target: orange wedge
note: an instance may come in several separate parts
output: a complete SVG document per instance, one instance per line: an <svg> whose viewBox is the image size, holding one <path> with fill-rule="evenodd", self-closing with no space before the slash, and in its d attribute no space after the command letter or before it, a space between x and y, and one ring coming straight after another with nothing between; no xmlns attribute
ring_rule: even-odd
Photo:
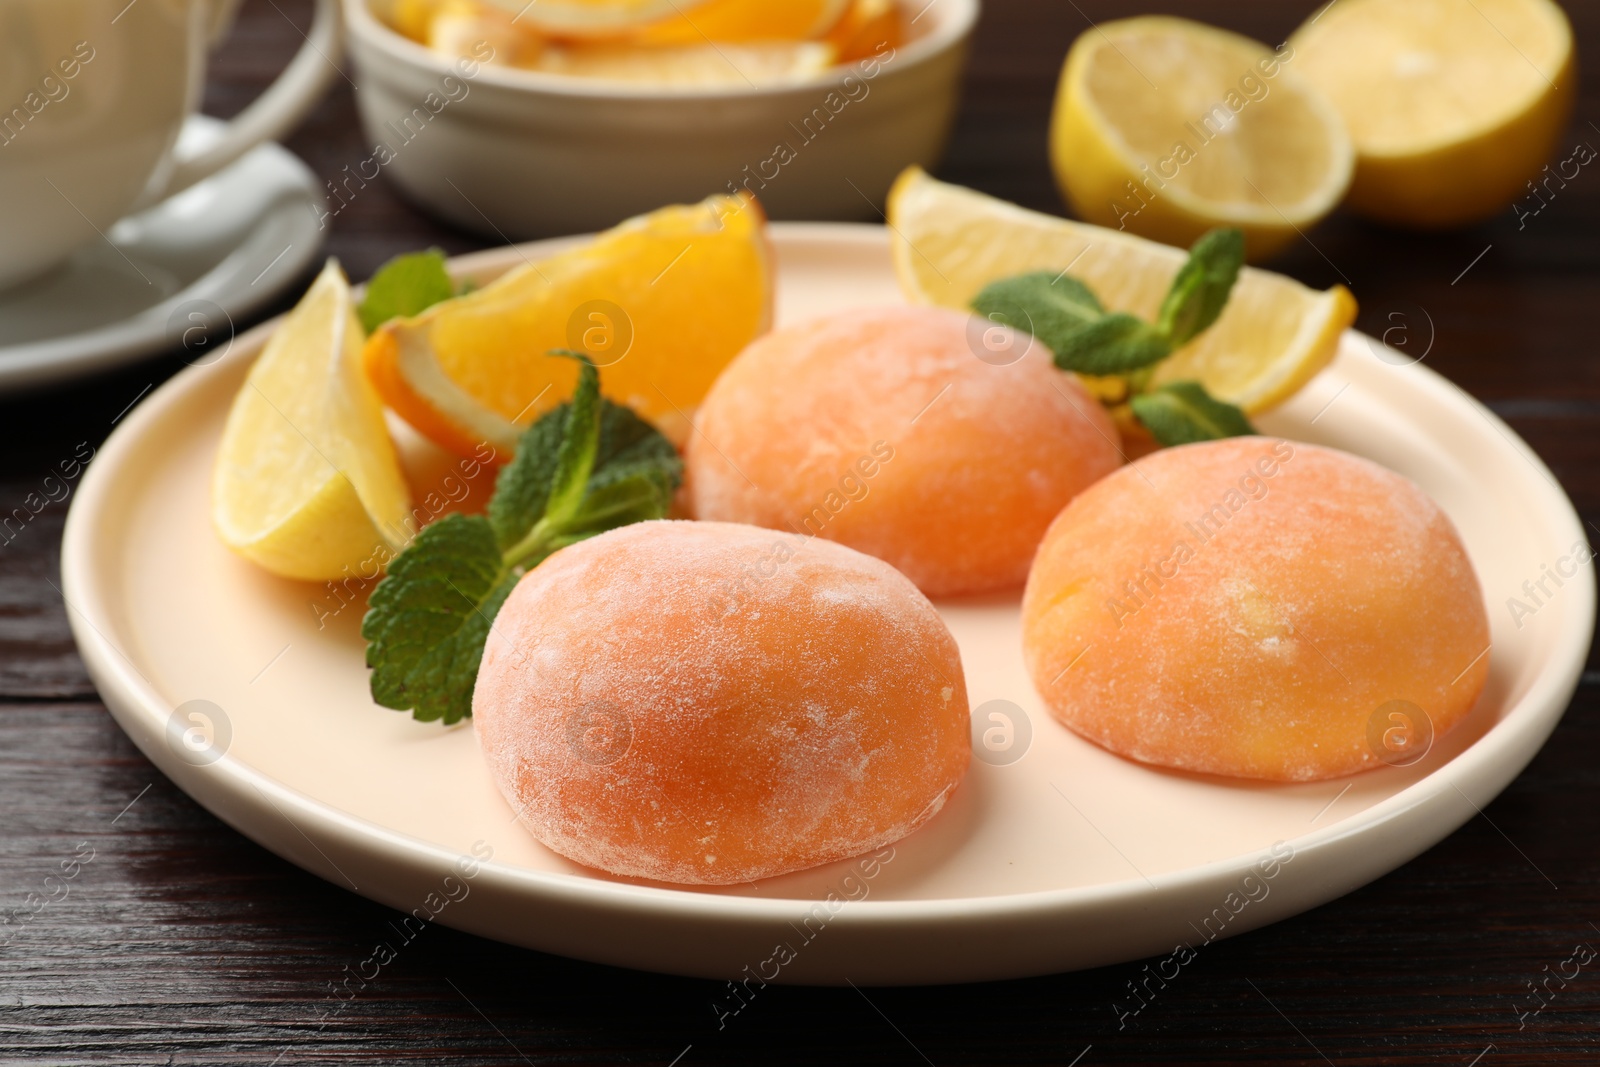
<svg viewBox="0 0 1600 1067"><path fill-rule="evenodd" d="M851 6L851 0L705 0L663 21L640 30L632 39L640 44L702 44L708 42L794 41L821 37L837 24Z"/></svg>
<svg viewBox="0 0 1600 1067"><path fill-rule="evenodd" d="M383 400L423 435L460 455L474 455L485 443L508 461L523 427L570 396L576 380L577 363L547 356L552 348L584 350L601 367L604 394L647 418L679 445L687 439L694 411L724 366L771 323L772 271L761 206L747 192L735 196L715 196L695 205L666 207L625 222L578 248L516 268L481 289L436 305L417 316L384 324L369 338L363 354L367 373Z"/></svg>
<svg viewBox="0 0 1600 1067"><path fill-rule="evenodd" d="M905 37L905 27L897 0L854 0L849 9L827 34L825 39L837 49L837 63L850 63L901 45Z"/></svg>

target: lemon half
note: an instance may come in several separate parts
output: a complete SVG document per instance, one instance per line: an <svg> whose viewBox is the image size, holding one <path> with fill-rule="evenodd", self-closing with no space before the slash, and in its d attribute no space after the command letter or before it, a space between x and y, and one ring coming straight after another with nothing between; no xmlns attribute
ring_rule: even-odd
<svg viewBox="0 0 1600 1067"><path fill-rule="evenodd" d="M1337 110L1277 53L1255 40L1180 18L1149 16L1103 23L1080 36L1070 50L1059 84L1050 135L1051 160L1060 189L1078 215L1090 222L1186 247L1209 228L1231 226L1244 230L1250 259L1268 257L1335 208L1351 182L1355 153Z"/></svg>
<svg viewBox="0 0 1600 1067"><path fill-rule="evenodd" d="M1335 104L1351 132L1359 157L1348 201L1353 210L1387 223L1422 228L1450 227L1477 221L1499 212L1527 192L1526 185L1549 159L1569 118L1577 86L1572 31L1563 11L1548 0L1340 0L1316 13L1291 39L1295 66Z"/></svg>

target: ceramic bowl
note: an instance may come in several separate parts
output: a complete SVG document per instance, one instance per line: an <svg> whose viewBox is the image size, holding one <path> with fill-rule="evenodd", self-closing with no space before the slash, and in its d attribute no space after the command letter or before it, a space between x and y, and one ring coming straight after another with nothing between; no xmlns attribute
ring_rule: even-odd
<svg viewBox="0 0 1600 1067"><path fill-rule="evenodd" d="M968 38L978 15L979 0L936 0L916 14L912 39L878 59L857 62L792 85L752 88L657 89L448 59L410 40L385 24L387 0L344 0L360 111L373 154L348 166L332 183L330 210L338 211L381 173L426 210L462 226L507 240L597 230L659 206L747 188L758 196L770 217L782 219L874 219L895 176L907 165L932 166L943 152L956 112Z"/></svg>

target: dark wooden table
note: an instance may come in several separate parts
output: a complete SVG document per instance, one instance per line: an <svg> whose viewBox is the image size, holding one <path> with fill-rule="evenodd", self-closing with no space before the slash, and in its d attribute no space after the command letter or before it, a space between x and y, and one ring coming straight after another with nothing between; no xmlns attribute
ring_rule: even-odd
<svg viewBox="0 0 1600 1067"><path fill-rule="evenodd" d="M65 1064L526 1063L660 1064L860 1062L878 1064L1110 1063L1573 1064L1600 1060L1600 963L1591 963L1532 1016L1529 990L1585 942L1600 947L1600 674L1590 672L1551 744L1484 814L1405 868L1317 911L1214 946L1123 1029L1111 1009L1140 964L1034 980L963 987L856 990L774 988L719 1032L711 1007L718 985L575 963L432 927L331 1024L331 983L388 933L392 912L301 872L225 827L156 772L108 717L76 656L55 586L64 504L52 504L0 551L0 909L22 908L64 858L94 850L65 899L49 905L0 952L0 1062ZM1547 460L1587 520L1600 520L1600 366L1595 313L1600 304L1600 176L1586 171L1523 228L1510 214L1469 232L1420 238L1336 216L1274 265L1318 287L1349 276L1369 333L1424 308L1438 329L1429 364L1492 406ZM1136 5L1115 0L990 0L976 42L965 106L943 176L1048 211L1062 210L1046 169L1045 128L1057 70L1069 42L1093 21L1157 8L1187 14L1277 42L1312 9L1312 0L1214 0ZM0 504L9 513L79 441L99 442L131 399L183 366L173 355L112 376L1 405ZM247 0L238 28L214 64L206 110L232 115L281 67L310 19L307 0ZM391 254L435 243L453 253L481 247L479 238L434 224L379 182L336 218L327 247L360 280ZM349 88L343 81L288 145L324 177L366 155ZM1600 144L1598 81L1588 76L1567 142ZM1600 56L1600 4L1568 0L1582 47Z"/></svg>

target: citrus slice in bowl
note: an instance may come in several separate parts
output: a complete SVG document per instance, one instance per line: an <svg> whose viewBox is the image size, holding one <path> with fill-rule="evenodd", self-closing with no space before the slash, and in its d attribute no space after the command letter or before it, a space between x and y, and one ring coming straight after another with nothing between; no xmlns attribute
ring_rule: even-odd
<svg viewBox="0 0 1600 1067"><path fill-rule="evenodd" d="M723 367L770 324L773 280L763 213L753 197L746 194L713 197L696 205L670 206L627 221L574 249L516 268L480 289L379 327L368 340L364 357L368 375L384 400L419 432L449 450L469 457L488 444L503 462L511 457L522 428L569 397L576 382L577 363L547 355L556 348L584 351L601 367L605 395L632 408L680 445L688 436L693 412Z"/></svg>
<svg viewBox="0 0 1600 1067"><path fill-rule="evenodd" d="M1359 156L1348 203L1357 212L1392 224L1422 228L1459 226L1492 216L1513 202L1549 159L1570 115L1577 85L1572 29L1562 9L1547 0L1343 0L1322 9L1291 37L1295 66L1333 102L1348 126Z"/></svg>
<svg viewBox="0 0 1600 1067"><path fill-rule="evenodd" d="M797 41L820 38L844 23L845 17L861 0L598 0L392 0L388 19L401 33L425 41L428 22L442 9L455 6L465 14L490 14L528 33L567 39L623 42L653 46L716 42ZM883 6L889 0L866 0L869 7Z"/></svg>
<svg viewBox="0 0 1600 1067"><path fill-rule="evenodd" d="M537 62L544 45L542 38L528 26L517 23L511 15L496 7L473 0L437 0L420 20L421 32L420 41L435 51L447 56L465 58L507 66L527 66ZM485 50L491 58L484 61Z"/></svg>
<svg viewBox="0 0 1600 1067"><path fill-rule="evenodd" d="M547 48L528 67L546 72L626 83L676 88L743 87L787 84L813 77L830 69L836 61L836 48L824 42L798 41L774 41L766 42L687 45L643 48L627 44L598 44Z"/></svg>
<svg viewBox="0 0 1600 1067"><path fill-rule="evenodd" d="M628 33L694 12L715 0L532 0L485 0L490 4L510 13L519 24L526 24L529 29L548 35L582 37L609 37ZM420 0L402 0L402 3L418 3Z"/></svg>
<svg viewBox="0 0 1600 1067"><path fill-rule="evenodd" d="M410 495L385 424L382 404L361 371L362 329L356 317L348 283L337 263L330 260L298 306L287 315L250 371L229 412L213 471L212 522L223 543L273 573L296 579L327 580L378 569L410 537Z"/></svg>
<svg viewBox="0 0 1600 1067"><path fill-rule="evenodd" d="M851 0L705 0L696 6L683 5L684 9L665 20L642 29L632 38L641 44L697 44L707 42L797 41L821 37L836 26L851 6Z"/></svg>
<svg viewBox="0 0 1600 1067"><path fill-rule="evenodd" d="M881 54L883 49L899 47L905 39L906 29L904 14L896 0L853 0L848 10L828 32L825 38L839 50L838 63L853 62L874 54Z"/></svg>
<svg viewBox="0 0 1600 1067"><path fill-rule="evenodd" d="M996 280L1038 270L1069 272L1086 283L1109 308L1154 320L1172 280L1187 258L1185 251L1125 233L1030 211L966 188L937 181L918 168L910 168L897 179L888 199L888 215L895 269L905 295L914 302L966 309L981 288ZM1317 292L1286 276L1245 267L1221 316L1213 326L1155 368L1154 382L1198 379L1212 395L1256 414L1285 401L1335 357L1342 334L1355 319L1356 301L1343 286Z"/></svg>
<svg viewBox="0 0 1600 1067"><path fill-rule="evenodd" d="M1270 255L1338 206L1350 183L1355 155L1338 111L1279 54L1252 39L1180 18L1149 16L1106 22L1080 36L1071 48L1060 79L1050 131L1051 163L1064 196L1083 219L1185 247L1209 228L1229 226L1243 229L1252 261Z"/></svg>

